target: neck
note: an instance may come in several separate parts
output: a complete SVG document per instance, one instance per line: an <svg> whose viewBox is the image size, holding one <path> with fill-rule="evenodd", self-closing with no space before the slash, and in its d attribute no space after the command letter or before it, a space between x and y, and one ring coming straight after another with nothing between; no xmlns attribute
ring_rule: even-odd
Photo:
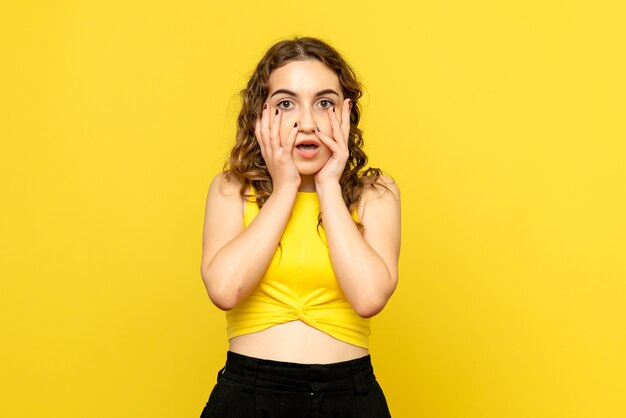
<svg viewBox="0 0 626 418"><path fill-rule="evenodd" d="M315 192L316 190L315 184L315 180L313 175L301 175L301 182L298 191L301 192Z"/></svg>

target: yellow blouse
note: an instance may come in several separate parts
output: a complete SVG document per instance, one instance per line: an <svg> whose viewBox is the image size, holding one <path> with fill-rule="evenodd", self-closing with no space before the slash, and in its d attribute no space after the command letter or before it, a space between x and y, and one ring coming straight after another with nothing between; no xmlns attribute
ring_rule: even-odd
<svg viewBox="0 0 626 418"><path fill-rule="evenodd" d="M299 320L340 340L360 347L369 348L370 319L360 317L353 309L340 288L333 271L324 230L320 225L318 229L318 215L320 208L317 192L298 192L291 214L278 247L267 270L252 293L234 308L226 312L228 338L264 330L272 326L290 321ZM258 205L253 200L246 203L244 215L244 224L247 228L259 211ZM355 220L358 218L355 210L352 215Z"/></svg>

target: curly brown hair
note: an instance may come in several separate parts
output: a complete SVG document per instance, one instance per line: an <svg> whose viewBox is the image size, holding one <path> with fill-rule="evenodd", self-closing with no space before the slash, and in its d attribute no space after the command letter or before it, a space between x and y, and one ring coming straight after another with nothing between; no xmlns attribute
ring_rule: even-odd
<svg viewBox="0 0 626 418"><path fill-rule="evenodd" d="M350 130L348 142L349 156L340 180L343 199L348 209L353 212L359 199L364 186L368 184L377 185L382 172L379 168L364 168L367 163L367 157L363 149L362 131L358 127L361 115L358 100L362 95L361 85L352 69L335 49L320 39L309 37L295 37L275 44L268 50L257 66L245 88L240 91L242 107L237 120L236 142L224 167L224 171L227 179L233 176L241 183L240 195L249 200L254 197L260 209L272 193L272 182L255 135L255 121L261 114L263 105L268 95L268 80L272 71L294 60L317 60L328 66L338 77L344 97L351 99L352 105L350 113ZM255 195L250 195L250 186L254 187Z"/></svg>

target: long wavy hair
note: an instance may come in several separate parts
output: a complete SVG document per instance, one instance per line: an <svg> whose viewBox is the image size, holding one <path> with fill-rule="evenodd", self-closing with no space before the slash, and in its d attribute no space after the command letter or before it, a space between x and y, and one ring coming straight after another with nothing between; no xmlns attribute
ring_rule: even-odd
<svg viewBox="0 0 626 418"><path fill-rule="evenodd" d="M334 48L319 39L308 37L296 37L275 44L268 50L257 66L245 88L240 91L242 107L237 120L236 142L224 167L224 171L227 179L233 176L241 182L240 195L250 201L253 197L260 209L272 193L272 182L255 135L255 122L262 112L262 107L269 93L267 85L271 72L293 60L317 60L323 63L336 73L344 96L352 101L350 113L350 130L348 142L349 156L340 180L343 199L348 209L352 212L355 208L364 186L368 184L378 185L377 181L382 172L379 168L364 168L368 160L363 148L362 132L358 127L361 116L358 99L362 96L361 84L350 66ZM250 194L250 185L254 188L254 195Z"/></svg>

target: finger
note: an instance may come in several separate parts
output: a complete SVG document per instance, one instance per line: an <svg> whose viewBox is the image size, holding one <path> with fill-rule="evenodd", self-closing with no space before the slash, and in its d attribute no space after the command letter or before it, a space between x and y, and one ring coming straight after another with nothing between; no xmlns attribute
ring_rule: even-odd
<svg viewBox="0 0 626 418"><path fill-rule="evenodd" d="M345 140L347 144L349 138L350 126L350 118L352 103L350 99L346 99L344 102L342 112L342 116L341 129Z"/></svg>
<svg viewBox="0 0 626 418"><path fill-rule="evenodd" d="M270 145L273 151L280 147L280 122L282 114L277 107L274 112L274 116L272 124L270 131Z"/></svg>
<svg viewBox="0 0 626 418"><path fill-rule="evenodd" d="M299 130L299 126L298 122L296 122L293 127L289 135L286 140L284 147L286 152L288 152L290 156L292 152L294 147L296 137Z"/></svg>
<svg viewBox="0 0 626 418"><path fill-rule="evenodd" d="M337 141L321 132L318 127L315 131L315 133L320 140L326 145L330 148L334 155L335 154L342 151L337 142Z"/></svg>
<svg viewBox="0 0 626 418"><path fill-rule="evenodd" d="M341 147L345 147L346 145L343 133L336 117L335 116L335 109L333 106L332 110L328 110L327 114L328 113L330 121L332 132L332 137Z"/></svg>
<svg viewBox="0 0 626 418"><path fill-rule="evenodd" d="M258 116L255 122L255 136L259 145L261 152L262 155L265 161L266 156L265 153L265 145L262 139L261 128L261 118L259 117Z"/></svg>
<svg viewBox="0 0 626 418"><path fill-rule="evenodd" d="M269 146L269 133L270 135L269 126L269 115L270 109L269 104L265 103L262 113L261 124L261 140L266 150Z"/></svg>
<svg viewBox="0 0 626 418"><path fill-rule="evenodd" d="M260 117L257 116L256 120L255 121L255 136L257 139L257 141L259 141L260 133L261 122L260 121Z"/></svg>

